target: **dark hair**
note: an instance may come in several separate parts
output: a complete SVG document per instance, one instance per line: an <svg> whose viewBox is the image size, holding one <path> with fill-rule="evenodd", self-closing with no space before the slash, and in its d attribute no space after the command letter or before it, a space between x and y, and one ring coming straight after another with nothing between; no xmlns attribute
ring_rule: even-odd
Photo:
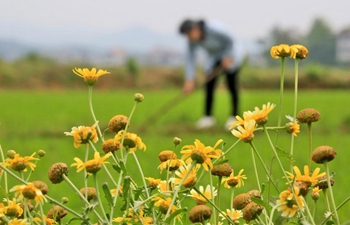
<svg viewBox="0 0 350 225"><path fill-rule="evenodd" d="M180 34L185 34L195 27L199 27L202 31L204 28L204 21L202 20L196 21L189 19L187 19L183 21L180 25L179 30Z"/></svg>

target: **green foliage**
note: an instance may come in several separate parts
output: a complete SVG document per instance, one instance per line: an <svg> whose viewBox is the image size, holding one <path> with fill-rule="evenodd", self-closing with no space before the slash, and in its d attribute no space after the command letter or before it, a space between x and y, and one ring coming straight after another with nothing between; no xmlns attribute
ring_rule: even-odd
<svg viewBox="0 0 350 225"><path fill-rule="evenodd" d="M135 77L139 76L140 72L140 69L138 64L135 58L131 57L126 61L126 63L125 67L126 67L128 72L131 76Z"/></svg>

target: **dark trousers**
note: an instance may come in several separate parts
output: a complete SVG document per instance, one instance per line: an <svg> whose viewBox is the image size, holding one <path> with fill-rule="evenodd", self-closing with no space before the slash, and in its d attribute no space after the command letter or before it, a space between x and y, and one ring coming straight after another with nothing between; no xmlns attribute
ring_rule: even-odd
<svg viewBox="0 0 350 225"><path fill-rule="evenodd" d="M224 74L226 78L226 84L230 93L231 99L231 115L234 116L238 115L239 94L238 87L238 77L239 71L239 67L238 69L232 72L226 71L223 72L223 76ZM206 90L205 88L206 93L205 106L205 114L206 116L210 116L212 115L212 111L215 89L217 81L219 77L220 76L215 76L214 78L209 81L206 85ZM213 66L215 67L220 66L220 61Z"/></svg>

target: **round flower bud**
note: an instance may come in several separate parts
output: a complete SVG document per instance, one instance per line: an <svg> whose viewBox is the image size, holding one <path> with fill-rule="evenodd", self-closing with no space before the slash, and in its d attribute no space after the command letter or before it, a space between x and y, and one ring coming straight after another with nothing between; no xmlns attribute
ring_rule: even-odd
<svg viewBox="0 0 350 225"><path fill-rule="evenodd" d="M251 199L250 195L245 193L244 193L237 195L234 199L232 205L233 203L233 208L237 210L241 210L242 209L251 202L252 202Z"/></svg>
<svg viewBox="0 0 350 225"><path fill-rule="evenodd" d="M251 202L245 206L243 210L243 219L248 223L253 220L257 219L257 218L262 212L264 208L264 207L254 202Z"/></svg>
<svg viewBox="0 0 350 225"><path fill-rule="evenodd" d="M216 165L211 169L211 173L212 175L222 177L222 176L229 177L232 172L232 168L228 163L224 163L222 164Z"/></svg>
<svg viewBox="0 0 350 225"><path fill-rule="evenodd" d="M110 152L117 151L119 149L119 145L115 143L114 139L110 139L106 140L102 145L102 148L103 150L106 154Z"/></svg>
<svg viewBox="0 0 350 225"><path fill-rule="evenodd" d="M177 137L174 137L173 142L176 146L180 144L181 144L182 141L183 140Z"/></svg>
<svg viewBox="0 0 350 225"><path fill-rule="evenodd" d="M48 218L52 219L56 219L57 223L58 222L64 217L67 215L67 211L63 208L57 205L56 205L48 211L47 216Z"/></svg>
<svg viewBox="0 0 350 225"><path fill-rule="evenodd" d="M56 163L54 164L49 168L48 175L49 180L54 184L60 183L64 180L63 178L63 174L67 176L68 176L69 168L66 163L61 162L60 163Z"/></svg>
<svg viewBox="0 0 350 225"><path fill-rule="evenodd" d="M337 153L332 147L328 146L319 146L313 151L312 155L312 159L315 163L322 164L325 162L329 162L333 160L335 157Z"/></svg>
<svg viewBox="0 0 350 225"><path fill-rule="evenodd" d="M305 182L300 181L296 181L294 184L294 187L298 187L300 191L300 195L304 196L304 197L308 194L309 190L309 184ZM289 189L290 191L290 188Z"/></svg>
<svg viewBox="0 0 350 225"><path fill-rule="evenodd" d="M318 200L320 196L319 192L313 192L312 191L311 196L314 201L317 201Z"/></svg>
<svg viewBox="0 0 350 225"><path fill-rule="evenodd" d="M166 162L168 160L173 159L177 159L177 157L176 153L170 150L165 150L161 152L160 152L158 156L158 157L161 162Z"/></svg>
<svg viewBox="0 0 350 225"><path fill-rule="evenodd" d="M7 157L11 159L13 159L16 153L16 151L14 150L8 150L7 153Z"/></svg>
<svg viewBox="0 0 350 225"><path fill-rule="evenodd" d="M251 190L247 192L248 196L249 194L251 198L257 198L261 199L261 194L259 190Z"/></svg>
<svg viewBox="0 0 350 225"><path fill-rule="evenodd" d="M189 214L189 218L192 223L201 223L209 219L211 219L210 218L212 214L212 209L209 207L205 205L197 205L190 210Z"/></svg>
<svg viewBox="0 0 350 225"><path fill-rule="evenodd" d="M302 110L298 113L297 118L300 123L310 123L319 121L321 118L320 112L315 109L311 108L307 108Z"/></svg>
<svg viewBox="0 0 350 225"><path fill-rule="evenodd" d="M117 133L122 130L124 130L126 126L128 121L128 117L123 115L117 115L110 119L108 126L108 129L112 132Z"/></svg>
<svg viewBox="0 0 350 225"><path fill-rule="evenodd" d="M144 100L144 96L140 93L136 93L134 96L134 100L139 103L143 101Z"/></svg>
<svg viewBox="0 0 350 225"><path fill-rule="evenodd" d="M48 185L42 181L38 180L32 182L35 187L41 191L43 195L46 195L48 192Z"/></svg>
<svg viewBox="0 0 350 225"><path fill-rule="evenodd" d="M40 157L44 157L46 154L47 153L43 150L39 150L38 153L39 158Z"/></svg>
<svg viewBox="0 0 350 225"><path fill-rule="evenodd" d="M69 201L70 200L66 197L62 197L61 200L61 201L63 204L67 204Z"/></svg>
<svg viewBox="0 0 350 225"><path fill-rule="evenodd" d="M87 199L88 201L92 200L96 198L96 189L92 187L88 187L87 189L87 193L86 192L85 194L85 189L86 188L83 188L79 190L82 195L84 196L86 196L84 195L87 194Z"/></svg>
<svg viewBox="0 0 350 225"><path fill-rule="evenodd" d="M318 178L318 182L315 186L315 187L319 187L319 189L324 190L328 188L327 178L325 174L324 176L322 176ZM332 187L334 185L334 181L333 177L330 177L330 182Z"/></svg>

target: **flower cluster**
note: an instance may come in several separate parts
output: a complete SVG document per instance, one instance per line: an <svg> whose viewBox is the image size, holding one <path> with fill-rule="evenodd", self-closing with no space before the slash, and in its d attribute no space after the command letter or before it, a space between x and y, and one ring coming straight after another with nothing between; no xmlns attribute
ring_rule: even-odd
<svg viewBox="0 0 350 225"><path fill-rule="evenodd" d="M304 46L299 44L289 45L283 44L279 44L281 45L271 47L270 52L271 57L276 59L280 58L284 58L289 57L295 59L305 59L308 55L308 49Z"/></svg>

